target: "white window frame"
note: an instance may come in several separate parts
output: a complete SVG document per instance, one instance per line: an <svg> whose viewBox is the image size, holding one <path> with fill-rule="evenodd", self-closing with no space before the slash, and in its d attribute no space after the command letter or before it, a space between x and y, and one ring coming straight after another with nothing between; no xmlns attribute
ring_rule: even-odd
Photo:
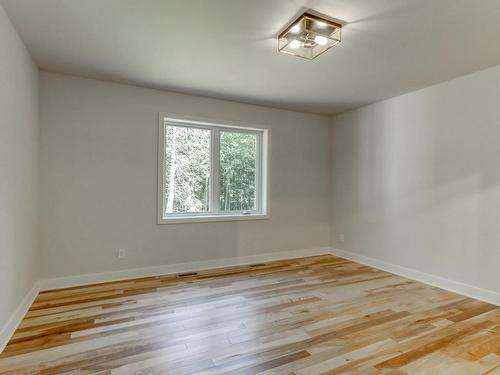
<svg viewBox="0 0 500 375"><path fill-rule="evenodd" d="M190 223L195 222L269 219L269 166L270 130L258 125L236 122L218 121L159 112L158 172L158 197L157 212L158 224ZM165 121L170 125L207 129L211 130L211 140L210 203L208 212L164 214L165 175L166 171L165 158ZM220 203L219 199L220 189L219 183L220 153L220 133L224 130L245 133L257 134L256 193L256 210L248 211L219 211Z"/></svg>

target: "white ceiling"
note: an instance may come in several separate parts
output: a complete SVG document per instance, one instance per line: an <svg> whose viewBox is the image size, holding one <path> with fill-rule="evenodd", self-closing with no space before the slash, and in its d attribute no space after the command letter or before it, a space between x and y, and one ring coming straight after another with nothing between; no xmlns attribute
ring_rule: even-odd
<svg viewBox="0 0 500 375"><path fill-rule="evenodd" d="M500 63L500 0L168 0L0 0L38 65L44 70L245 102L304 111L329 114L335 113L427 86ZM341 44L314 60L310 61L278 53L276 35L292 18L309 8L346 22Z"/></svg>

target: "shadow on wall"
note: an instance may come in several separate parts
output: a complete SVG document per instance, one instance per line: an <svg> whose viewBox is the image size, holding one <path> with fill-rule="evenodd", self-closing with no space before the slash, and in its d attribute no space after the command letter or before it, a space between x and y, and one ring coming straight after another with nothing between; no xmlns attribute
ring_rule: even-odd
<svg viewBox="0 0 500 375"><path fill-rule="evenodd" d="M334 121L333 137L332 226L333 246L415 269L498 291L499 281L495 265L500 261L497 249L500 242L498 226L500 222L500 178L497 117L500 113L493 99L499 94L485 89L481 84L473 90L463 90L457 80L389 100L338 116ZM346 243L338 243L337 238L340 233L345 233ZM481 100L475 100L475 95L481 95Z"/></svg>

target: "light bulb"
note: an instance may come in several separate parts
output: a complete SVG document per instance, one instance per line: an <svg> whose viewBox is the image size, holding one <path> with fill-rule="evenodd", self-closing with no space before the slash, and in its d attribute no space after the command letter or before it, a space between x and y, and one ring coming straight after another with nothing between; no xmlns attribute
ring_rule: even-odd
<svg viewBox="0 0 500 375"><path fill-rule="evenodd" d="M316 35L314 40L317 44L322 45L326 45L328 41L329 40L325 37L318 35Z"/></svg>
<svg viewBox="0 0 500 375"><path fill-rule="evenodd" d="M299 48L301 46L301 42L300 41L295 39L290 42L290 47L294 49Z"/></svg>
<svg viewBox="0 0 500 375"><path fill-rule="evenodd" d="M320 21L316 21L316 26L320 28L326 28L327 26L328 25L324 22Z"/></svg>
<svg viewBox="0 0 500 375"><path fill-rule="evenodd" d="M294 25L290 30L290 32L294 33L295 34L299 32L300 30L300 25L298 24Z"/></svg>

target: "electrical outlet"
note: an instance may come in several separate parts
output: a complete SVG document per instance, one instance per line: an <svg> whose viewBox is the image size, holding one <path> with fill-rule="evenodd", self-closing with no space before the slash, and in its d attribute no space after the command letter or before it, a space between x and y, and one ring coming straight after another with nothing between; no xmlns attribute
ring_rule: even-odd
<svg viewBox="0 0 500 375"><path fill-rule="evenodd" d="M344 242L345 238L345 235L343 234L339 234L339 240L340 242Z"/></svg>
<svg viewBox="0 0 500 375"><path fill-rule="evenodd" d="M126 256L126 249L122 248L119 248L117 253L117 257L120 259L125 258Z"/></svg>

